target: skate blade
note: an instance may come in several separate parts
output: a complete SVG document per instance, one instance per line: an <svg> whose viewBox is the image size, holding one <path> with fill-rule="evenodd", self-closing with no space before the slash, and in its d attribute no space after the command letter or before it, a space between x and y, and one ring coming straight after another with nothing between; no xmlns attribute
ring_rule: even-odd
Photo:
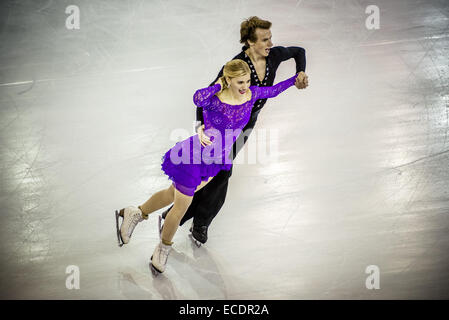
<svg viewBox="0 0 449 320"><path fill-rule="evenodd" d="M189 234L189 236L196 246L199 248L203 245L202 243L194 238L192 234Z"/></svg>
<svg viewBox="0 0 449 320"><path fill-rule="evenodd" d="M159 271L157 268L156 269L152 263L152 260L153 256L151 256L149 265L152 273L155 276L157 276L161 274L163 272Z"/></svg>
<svg viewBox="0 0 449 320"><path fill-rule="evenodd" d="M119 215L122 213L123 209L119 211L116 210L115 212L116 224L116 230L117 234L118 246L121 247L125 244L124 243L121 237L119 223L119 217L122 217L123 219L123 215Z"/></svg>
<svg viewBox="0 0 449 320"><path fill-rule="evenodd" d="M154 274L152 275L156 277L160 275L161 274L163 273L157 269L150 263L150 265L151 273Z"/></svg>
<svg viewBox="0 0 449 320"><path fill-rule="evenodd" d="M158 218L158 222L159 238L161 241L162 237L162 216L159 216Z"/></svg>

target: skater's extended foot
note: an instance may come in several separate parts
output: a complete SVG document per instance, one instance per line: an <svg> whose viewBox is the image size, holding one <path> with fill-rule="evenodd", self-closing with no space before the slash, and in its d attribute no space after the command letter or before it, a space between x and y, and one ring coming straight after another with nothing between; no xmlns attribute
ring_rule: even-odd
<svg viewBox="0 0 449 320"><path fill-rule="evenodd" d="M156 247L151 258L151 264L154 269L160 273L163 273L165 270L168 258L168 256L170 252L172 247L171 245L167 245L160 241L158 245Z"/></svg>
<svg viewBox="0 0 449 320"><path fill-rule="evenodd" d="M132 234L135 228L138 223L144 220L142 216L142 211L138 208L131 206L120 210L119 214L123 219L122 223L120 227L120 234L122 242L125 244L129 243Z"/></svg>
<svg viewBox="0 0 449 320"><path fill-rule="evenodd" d="M193 241L194 240L198 247L202 246L201 245L206 243L208 239L208 226L195 225L193 222L190 230Z"/></svg>

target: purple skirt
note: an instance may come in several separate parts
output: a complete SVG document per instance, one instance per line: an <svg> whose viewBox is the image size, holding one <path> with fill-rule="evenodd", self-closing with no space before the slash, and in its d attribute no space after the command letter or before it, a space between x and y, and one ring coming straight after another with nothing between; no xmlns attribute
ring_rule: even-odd
<svg viewBox="0 0 449 320"><path fill-rule="evenodd" d="M228 171L232 168L232 163L225 163L223 154L218 152L217 156L210 152L210 157L204 157L203 152L205 148L201 144L199 140L198 135L194 135L180 142L176 143L174 147L167 151L163 157L161 167L163 171L173 183L174 187L180 192L188 196L193 196L195 191L202 181L207 181L209 178L217 175L219 171L224 170Z"/></svg>

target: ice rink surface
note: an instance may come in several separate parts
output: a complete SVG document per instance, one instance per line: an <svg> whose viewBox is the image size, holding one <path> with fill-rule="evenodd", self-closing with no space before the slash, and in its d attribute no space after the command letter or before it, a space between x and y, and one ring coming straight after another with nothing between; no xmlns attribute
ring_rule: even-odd
<svg viewBox="0 0 449 320"><path fill-rule="evenodd" d="M298 1L72 1L2 1L0 5L0 176L1 247L0 294L2 299L449 299L449 61L449 5L447 1L388 0ZM207 245L197 248L188 237L189 222L178 230L165 274L154 279L147 264L158 240L157 213L136 228L131 243L119 249L115 232L114 210L143 203L153 193L170 185L160 168L161 157L183 134L192 135L196 109L191 99L195 90L209 85L223 64L240 52L239 24L252 14L271 21L274 45L305 47L310 86L305 90L291 89L266 103L251 137L234 167L225 204L211 225ZM276 161L250 163L244 160L249 148L263 140L267 131L278 148ZM374 4L380 8L380 29L370 31L365 25L367 6ZM67 30L65 9L71 4L80 8L80 30ZM80 289L66 289L67 266L78 266L80 273ZM366 287L368 266L378 266L381 288L370 290ZM287 78L295 73L294 59L280 65L275 83Z"/></svg>

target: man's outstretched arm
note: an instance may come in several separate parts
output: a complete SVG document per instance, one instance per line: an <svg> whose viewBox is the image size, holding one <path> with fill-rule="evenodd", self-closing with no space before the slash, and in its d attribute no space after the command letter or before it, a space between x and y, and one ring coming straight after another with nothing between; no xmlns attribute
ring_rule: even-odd
<svg viewBox="0 0 449 320"><path fill-rule="evenodd" d="M305 72L306 68L306 56L305 49L301 47L294 47L296 46L286 47L279 46L271 48L273 56L278 63L294 58L296 63L296 73Z"/></svg>
<svg viewBox="0 0 449 320"><path fill-rule="evenodd" d="M293 46L289 47L283 47L279 46L277 47L273 47L271 50L274 60L277 65L284 61L294 58L296 63L296 73L300 76L296 79L295 86L299 89L305 89L308 85L308 78L305 73L306 65L306 58L305 49L301 47L297 47Z"/></svg>

